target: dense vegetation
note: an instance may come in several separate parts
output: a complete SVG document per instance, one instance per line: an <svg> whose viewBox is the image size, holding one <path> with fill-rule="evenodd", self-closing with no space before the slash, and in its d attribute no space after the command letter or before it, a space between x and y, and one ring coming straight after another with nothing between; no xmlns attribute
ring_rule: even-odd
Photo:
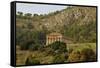
<svg viewBox="0 0 100 68"><path fill-rule="evenodd" d="M92 61L96 61L97 60L96 56L97 58L96 53L96 44L92 43L88 43L88 44L86 43L82 44L84 43L78 44L68 44L67 46L63 44L65 43L62 42L56 42L50 45L51 46L44 47L38 50L32 51L27 50L23 51L17 49L17 65L27 65L42 64L48 64L57 63L61 63L76 62L85 62L89 61L88 62ZM53 47L54 45L55 43L57 46L58 47ZM58 44L59 43L61 44ZM57 48L59 49L56 49Z"/></svg>
<svg viewBox="0 0 100 68"><path fill-rule="evenodd" d="M16 15L16 44L19 48L20 46L20 50L19 49L17 54L18 58L20 56L18 55L20 52L21 51L30 51L31 55L27 55L29 56L25 59L23 60L26 60L22 62L27 65L35 64L39 64L60 63L70 62L83 61L95 61L96 59L96 51L93 50L93 48L84 48L78 51L71 48L69 49L65 46L68 46L63 42L57 42L53 43L46 47L44 47L46 43L46 35L52 32L56 32L61 33L64 37L65 38L69 39L72 43L72 45L77 44L75 43L94 43L96 47L96 13L96 8L94 7L76 7L72 6L74 7L68 7L60 11L58 11L47 14L41 15L43 14L37 15L39 14L33 14L29 13L23 14L23 12L17 12ZM88 46L89 45L85 44L84 46ZM79 47L80 44L77 46L76 47ZM39 55L35 54L38 53ZM93 46L93 44L90 45ZM35 56L32 55L34 54ZM72 47L74 47L73 45ZM78 48L74 48L76 49ZM89 56L90 55L92 56ZM43 59L40 59L41 58ZM46 60L47 59L49 60Z"/></svg>

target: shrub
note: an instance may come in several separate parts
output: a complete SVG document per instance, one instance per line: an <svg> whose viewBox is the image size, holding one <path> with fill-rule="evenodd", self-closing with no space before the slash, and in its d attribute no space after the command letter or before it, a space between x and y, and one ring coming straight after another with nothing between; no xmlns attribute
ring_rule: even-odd
<svg viewBox="0 0 100 68"><path fill-rule="evenodd" d="M50 46L54 51L65 52L67 51L66 47L66 43L58 41L55 42L51 44L50 45Z"/></svg>
<svg viewBox="0 0 100 68"><path fill-rule="evenodd" d="M80 52L75 50L74 51L73 50L71 54L69 54L68 61L71 62L76 62L80 60Z"/></svg>
<svg viewBox="0 0 100 68"><path fill-rule="evenodd" d="M73 50L71 54L69 54L68 61L70 62L74 62L83 61L81 62L86 61L84 62L92 61L96 61L96 55L94 51L90 48L83 48L83 49L79 51L80 50Z"/></svg>
<svg viewBox="0 0 100 68"><path fill-rule="evenodd" d="M38 50L41 49L42 46L38 44L32 44L29 46L29 50L32 51Z"/></svg>
<svg viewBox="0 0 100 68"><path fill-rule="evenodd" d="M65 59L65 56L63 55L58 55L58 54L54 56L53 63L64 63Z"/></svg>
<svg viewBox="0 0 100 68"><path fill-rule="evenodd" d="M27 57L25 64L27 65L31 65L40 64L40 61L36 59L33 57L32 58L32 54L31 56Z"/></svg>
<svg viewBox="0 0 100 68"><path fill-rule="evenodd" d="M83 48L81 52L80 56L81 54L80 60L83 61L96 61L96 55L94 51L92 50L94 49L89 48L85 48L84 49Z"/></svg>

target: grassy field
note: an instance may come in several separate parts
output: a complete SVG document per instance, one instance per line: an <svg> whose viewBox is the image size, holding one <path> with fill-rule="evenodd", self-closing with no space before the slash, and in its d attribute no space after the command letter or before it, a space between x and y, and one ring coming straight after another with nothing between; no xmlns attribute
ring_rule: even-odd
<svg viewBox="0 0 100 68"><path fill-rule="evenodd" d="M80 50L84 48L92 48L94 52L95 51L96 53L96 43L78 43L74 44L67 44L67 48L68 50L73 49L73 50L77 49Z"/></svg>
<svg viewBox="0 0 100 68"><path fill-rule="evenodd" d="M54 56L52 55L47 54L47 52L35 51L30 51L26 50L28 51L23 50L25 51L19 50L16 51L16 57L17 55L16 60L16 65L25 65L25 62L28 56L31 55L32 55L33 58L40 61L42 65L43 64L47 64L48 63L49 64L53 62L53 60ZM96 43L78 43L74 44L67 44L67 48L68 52L72 50L79 50L79 51L83 49L84 48L89 48L93 49L93 50L96 54ZM61 55L63 55L62 53Z"/></svg>

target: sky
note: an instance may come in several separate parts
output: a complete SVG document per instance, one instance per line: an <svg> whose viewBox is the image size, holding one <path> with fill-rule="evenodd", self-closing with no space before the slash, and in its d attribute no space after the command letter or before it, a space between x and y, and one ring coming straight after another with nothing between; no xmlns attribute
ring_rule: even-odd
<svg viewBox="0 0 100 68"><path fill-rule="evenodd" d="M16 12L18 12L19 11L24 13L25 15L25 13L38 14L46 14L59 10L65 9L67 6L57 5L53 5L39 4L33 4L29 3L31 4L27 3L17 3L16 6Z"/></svg>

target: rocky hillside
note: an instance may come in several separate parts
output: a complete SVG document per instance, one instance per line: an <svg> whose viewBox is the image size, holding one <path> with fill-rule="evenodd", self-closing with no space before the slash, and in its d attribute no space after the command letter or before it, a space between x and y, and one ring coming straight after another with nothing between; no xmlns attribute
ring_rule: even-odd
<svg viewBox="0 0 100 68"><path fill-rule="evenodd" d="M45 35L51 32L56 32L54 31L61 33L66 37L70 38L74 40L74 42L96 42L96 7L80 7L70 6L72 7L67 7L67 8L60 11L53 12L48 14L47 16L47 14L43 15L38 15L34 14L34 16L27 16L29 15L25 16L26 15L22 16L17 15L17 20L16 18L17 24L16 22L17 28L17 33L27 31L32 32L37 31L45 33Z"/></svg>

